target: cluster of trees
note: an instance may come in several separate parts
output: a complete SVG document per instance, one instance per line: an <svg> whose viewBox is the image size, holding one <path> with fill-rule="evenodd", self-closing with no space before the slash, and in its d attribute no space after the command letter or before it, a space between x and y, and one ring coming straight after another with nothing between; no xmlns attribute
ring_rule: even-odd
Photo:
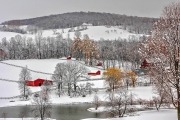
<svg viewBox="0 0 180 120"><path fill-rule="evenodd" d="M7 59L41 59L65 57L71 55L77 59L78 60L84 60L86 64L93 65L97 63L101 60L102 63L104 68L108 68L112 66L115 67L116 64L120 67L118 68L125 67L125 61L128 61L132 63L131 69L133 69L138 68L138 67L140 63L140 56L138 52L138 46L140 42L145 40L147 38L144 36L138 38L134 36L131 36L127 39L122 39L120 38L116 40L104 40L103 38L99 41L94 41L89 38L87 34L84 35L82 39L81 38L81 33L78 31L74 32L76 37L72 41L70 38L68 33L67 38L63 38L62 34L57 34L57 37L43 37L41 31L38 31L35 35L34 39L30 37L27 38L20 35L16 35L15 37L11 37L8 41L5 37L0 42L0 49L4 51L3 57L1 56L0 60Z"/></svg>
<svg viewBox="0 0 180 120"><path fill-rule="evenodd" d="M156 91L159 96L158 101L168 101L168 102L173 104L177 110L177 112L178 120L180 120L180 73L179 75L180 69L179 61L180 55L180 3L172 3L164 8L163 13L159 20L156 22L154 24L152 35L145 43L141 45L140 53L142 53L142 56L152 62L153 64L150 68L149 76L150 75L151 76L156 87Z"/></svg>
<svg viewBox="0 0 180 120"><path fill-rule="evenodd" d="M109 92L108 95L107 100L108 100L106 104L107 109L111 112L110 113L114 115L115 116L123 117L125 113L126 114L130 114L135 112L135 109L131 106L129 105L133 105L131 103L134 99L135 94L134 96L134 94L130 94L126 88L122 87L119 88L115 91L117 92Z"/></svg>
<svg viewBox="0 0 180 120"><path fill-rule="evenodd" d="M91 65L94 63L98 63L100 60L103 64L103 67L106 68L112 67L116 67L116 64L119 68L123 67L127 67L125 63L127 61L131 62L131 68L129 69L134 69L138 68L141 61L140 60L141 56L140 56L138 51L139 45L142 42L148 37L144 36L140 37L131 36L127 39L123 39L119 38L116 40L104 40L103 38L100 40L95 42L95 41L89 39L88 35L84 35L82 41L80 38L81 35L80 32L76 32L75 35L76 36L71 46L71 48L72 56L78 59L79 60L85 60L85 63Z"/></svg>
<svg viewBox="0 0 180 120"><path fill-rule="evenodd" d="M93 60L98 60L99 58L99 56L97 46L95 42L95 41L89 39L88 35L84 35L83 40L80 39L80 32L76 32L75 34L76 36L72 44L71 49L73 57L74 57L80 60L83 59L84 59L86 64L92 65L93 64Z"/></svg>
<svg viewBox="0 0 180 120"><path fill-rule="evenodd" d="M30 37L28 38L20 36L22 35L17 35L14 37L10 38L10 40L8 40L5 38L4 37L0 43L1 50L2 49L4 52L4 58L1 59L26 59L39 58L37 59L57 58L70 55L70 48L72 41L68 36L66 39L63 39L62 35L61 34L56 37L57 38L51 37L42 37L42 32L39 31L35 36L35 40Z"/></svg>
<svg viewBox="0 0 180 120"><path fill-rule="evenodd" d="M0 30L2 31L11 32L22 33L20 34L24 34L28 33L24 30L19 28L19 26L9 26L8 27L4 27L4 28Z"/></svg>
<svg viewBox="0 0 180 120"><path fill-rule="evenodd" d="M108 85L108 91L115 91L115 89L120 87L121 86L126 86L126 87L128 91L128 86L131 85L134 87L135 87L136 81L136 76L134 72L135 71L127 70L122 71L121 69L117 68L107 68L105 72L103 74L104 77L106 82Z"/></svg>
<svg viewBox="0 0 180 120"><path fill-rule="evenodd" d="M43 120L47 117L51 118L51 108L52 108L50 100L50 96L49 96L51 89L50 82L49 84L46 80L43 85L41 87L41 91L35 94L31 97L32 99L32 106L30 111L33 113L35 118L41 118L39 119ZM30 80L31 78L31 74L29 70L28 72L27 66L23 68L22 69L19 75L19 87L20 93L22 97L23 100L28 100L29 96L32 95L32 94L29 87L27 86L26 81L26 80ZM20 113L19 115L23 120L24 114L24 113Z"/></svg>
<svg viewBox="0 0 180 120"><path fill-rule="evenodd" d="M139 38L134 37L136 36L132 36L127 39L123 39L119 38L116 40L106 40L102 39L99 41L97 41L98 51L100 60L102 61L103 65L104 68L115 67L116 67L116 64L119 68L123 67L127 69L128 69L125 62L127 61L131 62L131 68L129 69L133 69L138 68L141 61L141 57L138 52L139 44L140 43L146 39L146 36L143 36Z"/></svg>
<svg viewBox="0 0 180 120"><path fill-rule="evenodd" d="M124 60L133 62L137 65L139 58L139 52L141 56L153 63L149 68L149 74L154 83L156 92L159 96L152 99L150 104L154 103L158 111L162 103L172 103L177 110L178 120L180 120L180 69L179 65L180 51L180 3L172 3L164 8L163 14L158 21L154 23L152 34L148 39L139 45L139 43L134 41L113 41L103 40L96 42L99 56L107 67L106 71L103 74L107 83L108 83L110 90L108 96L108 102L107 104L108 108L111 108L112 113L118 114L121 118L126 112L132 112L134 109L128 109L128 105L132 103L133 98L134 94L131 94L127 91L130 79L134 87L136 81L134 72L128 71L124 71L124 74L119 68L115 68L115 62L120 60L122 65ZM61 88L64 86L70 96L72 91L73 92L77 93L77 88L81 88L77 84L77 82L86 70L80 66L74 65L74 63L63 63L57 65L52 78L57 83L56 85L60 97ZM83 47L83 42L78 38L79 33L77 33L76 41L72 44L73 53L77 58L85 58L86 53L84 49L87 48L79 48L76 46L80 43ZM42 56L41 42L37 40L41 38L39 34L36 38L38 51L37 53L39 58L43 57ZM94 98L94 104L96 105L96 109L100 105L99 100L97 94ZM116 91L116 84L118 87L122 84L127 84L127 89L124 86L119 88ZM27 72L21 72L24 76L20 77L20 80L24 81L23 77L26 77ZM95 46L91 40L86 40L93 46ZM21 84L20 88L24 90L23 82L20 82ZM29 92L23 92L23 96L24 95ZM10 44L11 48L14 44ZM91 56L89 52L87 56ZM20 48L16 46L15 49ZM137 51L137 49L140 45L140 47ZM87 50L89 51L89 47ZM87 59L91 59L90 57Z"/></svg>
<svg viewBox="0 0 180 120"><path fill-rule="evenodd" d="M107 13L89 12L74 12L70 13L66 13L57 15L53 15L35 18L29 19L20 20L16 20L6 21L1 24L12 25L32 25L37 26L44 29L49 29L66 28L78 26L82 25L82 24L87 22L92 24L95 26L99 25L118 26L122 26L122 28L131 32L140 34L150 34L151 28L152 28L152 24L155 20L156 21L158 20L154 18L140 17L134 16L130 16L114 14Z"/></svg>
<svg viewBox="0 0 180 120"><path fill-rule="evenodd" d="M59 63L57 64L53 75L52 76L52 80L54 81L55 87L57 91L58 92L56 92L59 97L64 94L68 94L67 95L72 97L73 96L85 96L87 94L91 94L92 90L92 86L94 85L88 82L85 84L77 84L78 81L82 79L80 78L88 78L87 74L88 70L86 67L80 64L78 64L75 62L70 61L66 63Z"/></svg>
<svg viewBox="0 0 180 120"><path fill-rule="evenodd" d="M117 68L107 68L105 72L103 72L103 77L104 75L106 85L108 85L107 90L107 100L105 103L107 111L114 115L114 116L118 115L119 117L123 117L124 115L125 114L134 112L133 107L128 106L131 105L132 105L134 98L134 94L128 92L128 84L126 83L132 83L132 84L135 88L136 77L133 71L122 71L121 69ZM92 102L95 107L96 111L101 104L102 106L102 103L99 97L98 97L96 93L93 100L93 102Z"/></svg>

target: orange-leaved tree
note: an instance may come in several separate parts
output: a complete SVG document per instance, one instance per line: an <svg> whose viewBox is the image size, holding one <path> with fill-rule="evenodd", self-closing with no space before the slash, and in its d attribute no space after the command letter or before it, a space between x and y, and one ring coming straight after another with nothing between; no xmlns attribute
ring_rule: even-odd
<svg viewBox="0 0 180 120"><path fill-rule="evenodd" d="M107 68L105 72L103 72L103 76L105 77L106 83L108 83L108 84L110 88L110 90L113 90L114 92L115 87L119 87L122 83L121 79L122 81L122 73L121 69L117 68Z"/></svg>
<svg viewBox="0 0 180 120"><path fill-rule="evenodd" d="M135 87L136 80L136 76L134 71L129 70L125 70L123 73L123 79L125 84L126 84L128 90L129 83L132 83L133 87Z"/></svg>
<svg viewBox="0 0 180 120"><path fill-rule="evenodd" d="M99 55L98 56L98 51L96 43L92 40L91 40L88 38L85 39L84 37L82 45L82 50L84 54L86 62L87 64L89 60L89 65L92 65L93 61L93 59L98 59Z"/></svg>
<svg viewBox="0 0 180 120"><path fill-rule="evenodd" d="M77 37L78 38L75 38L72 44L71 49L73 57L76 57L76 59L81 59L82 57L83 52L82 49L82 43L83 43L81 39Z"/></svg>

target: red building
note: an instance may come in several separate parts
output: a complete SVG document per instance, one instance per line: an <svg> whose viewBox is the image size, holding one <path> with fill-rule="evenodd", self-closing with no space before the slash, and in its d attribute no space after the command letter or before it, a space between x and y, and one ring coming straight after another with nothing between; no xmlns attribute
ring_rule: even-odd
<svg viewBox="0 0 180 120"><path fill-rule="evenodd" d="M68 55L67 60L71 60L71 56L69 56Z"/></svg>
<svg viewBox="0 0 180 120"><path fill-rule="evenodd" d="M100 62L95 66L102 66L102 63Z"/></svg>
<svg viewBox="0 0 180 120"><path fill-rule="evenodd" d="M141 67L139 68L149 68L147 67L152 66L152 63L147 62L147 60L145 58L144 60L141 64Z"/></svg>
<svg viewBox="0 0 180 120"><path fill-rule="evenodd" d="M4 56L4 52L1 48L0 51L0 61Z"/></svg>
<svg viewBox="0 0 180 120"><path fill-rule="evenodd" d="M53 84L51 80L47 80L38 78L39 79L33 80L27 80L26 83L28 86L42 86L40 85L44 84L45 81L47 81L51 84Z"/></svg>
<svg viewBox="0 0 180 120"><path fill-rule="evenodd" d="M102 73L98 70L97 72L89 72L88 75L94 76L99 75Z"/></svg>

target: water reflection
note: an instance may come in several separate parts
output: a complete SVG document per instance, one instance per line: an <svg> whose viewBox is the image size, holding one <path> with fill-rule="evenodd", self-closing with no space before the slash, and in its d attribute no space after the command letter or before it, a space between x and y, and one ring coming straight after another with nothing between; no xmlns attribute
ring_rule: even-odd
<svg viewBox="0 0 180 120"><path fill-rule="evenodd" d="M91 107L92 107L91 105L87 104L81 104L79 105L63 105L53 106L52 109L52 116L51 114L52 118L53 118L57 120L80 120L86 118L104 118L109 117L109 115L105 113L93 113L86 110ZM32 115L29 110L30 110L30 107L28 106L16 106L14 107L8 107L0 108L0 114L4 112L5 112L9 113L7 114L7 118L18 118L20 113L23 112L25 115L25 117L33 117L33 113Z"/></svg>

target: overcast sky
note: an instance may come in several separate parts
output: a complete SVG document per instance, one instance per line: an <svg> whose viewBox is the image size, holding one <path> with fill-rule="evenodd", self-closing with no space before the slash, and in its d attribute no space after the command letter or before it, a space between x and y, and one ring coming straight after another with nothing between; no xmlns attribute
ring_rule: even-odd
<svg viewBox="0 0 180 120"><path fill-rule="evenodd" d="M135 16L154 17L158 18L161 14L164 7L165 6L172 2L177 2L180 0L0 0L0 23L8 20L17 19L21 19L37 17L50 15L55 14L59 14L69 12L77 12L81 11L88 12L86 11L97 12L103 12L110 13L123 14Z"/></svg>

